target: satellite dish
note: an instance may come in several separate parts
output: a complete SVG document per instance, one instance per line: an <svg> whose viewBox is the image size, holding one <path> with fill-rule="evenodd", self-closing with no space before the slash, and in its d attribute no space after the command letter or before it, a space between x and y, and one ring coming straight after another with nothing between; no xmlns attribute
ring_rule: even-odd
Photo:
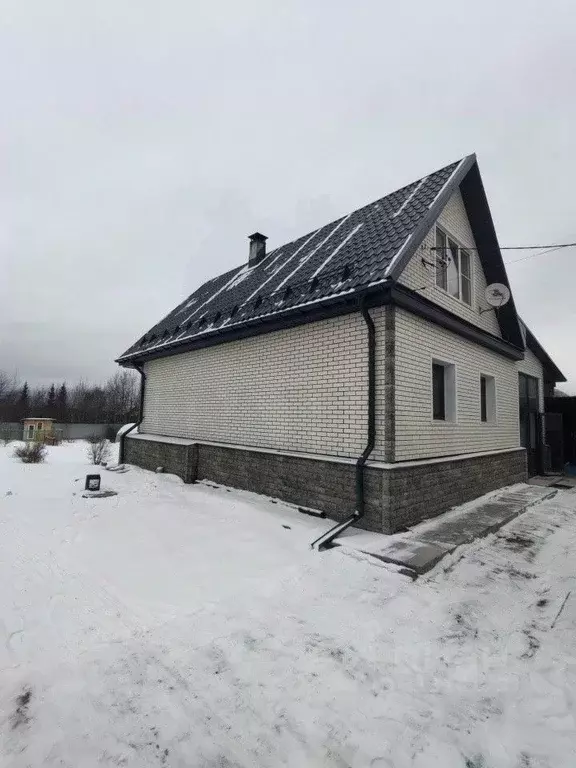
<svg viewBox="0 0 576 768"><path fill-rule="evenodd" d="M511 294L508 287L501 283L491 283L485 290L485 300L491 307L498 308L503 306L509 302Z"/></svg>

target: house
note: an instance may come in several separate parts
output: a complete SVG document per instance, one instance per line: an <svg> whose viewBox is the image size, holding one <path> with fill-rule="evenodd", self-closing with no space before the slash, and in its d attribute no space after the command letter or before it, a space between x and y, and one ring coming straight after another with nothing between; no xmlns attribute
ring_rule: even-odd
<svg viewBox="0 0 576 768"><path fill-rule="evenodd" d="M23 440L27 441L40 442L50 441L54 436L54 419L45 417L28 417L23 420Z"/></svg>
<svg viewBox="0 0 576 768"><path fill-rule="evenodd" d="M139 434L127 433L122 448L124 460L151 469L161 466L189 482L204 479L277 497L341 520L354 513L365 528L391 533L491 490L520 481L541 470L545 459L542 416L545 391L565 378L517 315L513 300L494 310L485 299L486 286L508 282L475 155L471 155L268 253L264 234L252 234L246 263L205 283L127 350L117 362L137 369L143 377Z"/></svg>

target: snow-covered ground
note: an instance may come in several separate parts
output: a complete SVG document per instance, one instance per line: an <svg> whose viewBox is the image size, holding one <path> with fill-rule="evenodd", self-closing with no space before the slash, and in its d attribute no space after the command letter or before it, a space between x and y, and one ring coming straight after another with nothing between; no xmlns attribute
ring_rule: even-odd
<svg viewBox="0 0 576 768"><path fill-rule="evenodd" d="M92 469L84 456L84 443L51 448L45 465L22 465L12 458L13 446L0 447L0 765L4 768L119 766L193 768L317 767L352 768L572 768L576 763L576 589L568 599L553 629L551 625L575 579L576 493L564 492L529 511L497 534L460 551L415 583L379 563L335 549L318 555L308 545L328 524L252 495L204 485L186 486L175 478L132 469L124 475L101 470L103 485L119 492L106 499L82 499L84 476Z"/></svg>

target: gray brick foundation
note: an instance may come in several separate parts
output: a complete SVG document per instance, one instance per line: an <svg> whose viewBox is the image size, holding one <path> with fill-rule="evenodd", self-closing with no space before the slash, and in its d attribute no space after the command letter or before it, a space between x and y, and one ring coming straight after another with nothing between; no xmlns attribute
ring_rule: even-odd
<svg viewBox="0 0 576 768"><path fill-rule="evenodd" d="M399 464L397 468L385 472L384 495L390 499L387 522L388 528L384 527L384 532L392 533L406 526L412 525L424 519L437 516L454 506L470 501L490 491L527 480L526 455L524 448L512 451L502 452L462 459L404 465Z"/></svg>
<svg viewBox="0 0 576 768"><path fill-rule="evenodd" d="M179 476L186 484L196 481L197 445L191 441L184 441L176 442L134 439L129 437L125 439L124 456L124 461L155 472L158 467L163 467L164 471Z"/></svg>
<svg viewBox="0 0 576 768"><path fill-rule="evenodd" d="M125 444L125 461L153 471L159 466L189 482L204 479L273 497L298 505L324 511L331 519L340 520L350 515L355 509L355 462L290 455L252 449L183 441L173 442L170 438L127 437ZM390 534L424 519L438 515L454 506L471 500L492 490L527 480L525 450L516 450L466 458L401 464L395 466L376 464L365 469L366 514L361 527Z"/></svg>

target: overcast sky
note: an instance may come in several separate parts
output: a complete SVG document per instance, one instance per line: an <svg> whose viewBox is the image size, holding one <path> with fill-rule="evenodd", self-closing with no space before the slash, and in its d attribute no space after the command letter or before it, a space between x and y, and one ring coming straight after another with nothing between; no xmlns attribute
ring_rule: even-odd
<svg viewBox="0 0 576 768"><path fill-rule="evenodd" d="M476 151L501 245L576 241L576 8L572 0L489 0L473 4L455 0L391 3L380 0L252 0L200 3L189 0L0 0L0 367L34 383L103 379L115 370L114 358L206 279L247 260L247 235L257 229L268 235L270 249L471 152ZM569 379L565 389L576 394L576 248L510 265L509 274L518 310ZM529 254L504 252L508 262Z"/></svg>

